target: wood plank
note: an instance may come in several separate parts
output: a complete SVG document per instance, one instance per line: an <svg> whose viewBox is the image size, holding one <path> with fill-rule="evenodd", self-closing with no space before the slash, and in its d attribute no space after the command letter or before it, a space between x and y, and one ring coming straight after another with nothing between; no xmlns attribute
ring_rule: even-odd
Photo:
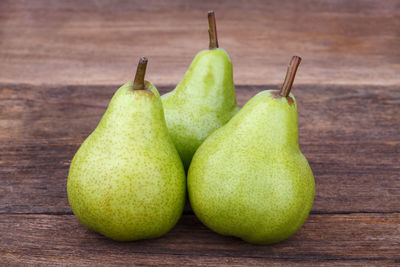
<svg viewBox="0 0 400 267"><path fill-rule="evenodd" d="M300 54L304 59L296 80L297 84L315 83L322 84L380 84L391 85L400 83L400 6L397 0L377 1L367 0L345 1L337 0L265 1L261 0L239 1L167 1L111 1L101 0L84 2L77 0L61 1L41 0L37 1L3 0L0 4L0 82L12 83L53 84L117 84L131 77L139 57L144 55L150 58L148 77L157 84L177 85L195 54L208 46L206 11L212 9L216 11L220 45L230 53L234 66L236 84L249 84L281 83L290 57L294 54Z"/></svg>
<svg viewBox="0 0 400 267"><path fill-rule="evenodd" d="M41 264L45 263L70 264L135 264L158 265L162 264L185 265L225 265L276 264L312 264L333 263L347 265L379 265L400 263L399 253L400 249L400 214L311 215L302 229L288 240L272 246L261 246L248 244L236 238L221 236L207 229L192 215L183 216L177 226L165 236L156 240L151 240L126 243L120 243L109 240L89 230L78 223L74 216L70 215L61 216L47 215L4 215L0 216L0 254L2 261L8 263Z"/></svg>
<svg viewBox="0 0 400 267"><path fill-rule="evenodd" d="M296 86L294 90L299 106L300 130L300 144L314 171L316 182L316 197L312 212L317 213L375 212L399 212L400 194L400 157L400 117L397 111L400 103L400 87L348 86ZM0 213L71 213L66 196L66 182L70 160L79 146L96 126L117 86L42 86L20 85L0 85ZM237 91L239 103L242 104L263 88L251 86L238 86ZM167 92L171 87L161 87L161 93Z"/></svg>

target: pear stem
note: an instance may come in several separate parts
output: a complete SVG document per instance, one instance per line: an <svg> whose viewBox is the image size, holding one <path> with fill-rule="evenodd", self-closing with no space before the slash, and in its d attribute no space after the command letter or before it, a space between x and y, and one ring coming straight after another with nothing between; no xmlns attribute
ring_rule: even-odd
<svg viewBox="0 0 400 267"><path fill-rule="evenodd" d="M141 57L139 61L135 77L133 85L133 90L143 90L145 89L145 85L144 78L145 76L148 59L145 57Z"/></svg>
<svg viewBox="0 0 400 267"><path fill-rule="evenodd" d="M215 15L214 11L208 11L208 16L209 30L208 28L209 36L209 49L214 49L219 47L218 44L217 34L216 25Z"/></svg>
<svg viewBox="0 0 400 267"><path fill-rule="evenodd" d="M280 90L280 95L286 97L289 95L293 84L298 67L301 61L301 57L297 56L293 56L288 67L285 79L283 84Z"/></svg>

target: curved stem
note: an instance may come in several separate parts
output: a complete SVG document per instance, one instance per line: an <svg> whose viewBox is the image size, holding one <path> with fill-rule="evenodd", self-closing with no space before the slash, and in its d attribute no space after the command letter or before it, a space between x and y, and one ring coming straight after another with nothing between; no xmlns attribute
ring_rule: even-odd
<svg viewBox="0 0 400 267"><path fill-rule="evenodd" d="M209 11L208 14L209 30L208 28L209 34L209 49L214 49L219 47L218 44L217 34L216 25L215 15L214 11Z"/></svg>
<svg viewBox="0 0 400 267"><path fill-rule="evenodd" d="M280 95L286 97L289 95L292 87L297 70L299 65L301 61L301 58L298 56L293 56L288 67L285 79L283 84L280 90Z"/></svg>
<svg viewBox="0 0 400 267"><path fill-rule="evenodd" d="M144 79L146 71L147 63L148 62L147 58L143 57L141 57L139 61L135 77L133 85L133 89L136 90L144 90L145 88L145 84Z"/></svg>

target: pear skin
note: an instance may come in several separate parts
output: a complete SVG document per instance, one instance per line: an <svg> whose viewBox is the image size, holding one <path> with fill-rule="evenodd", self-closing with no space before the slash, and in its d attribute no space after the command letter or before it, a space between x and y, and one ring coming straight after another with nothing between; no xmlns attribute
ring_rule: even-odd
<svg viewBox="0 0 400 267"><path fill-rule="evenodd" d="M312 171L306 159L300 151L298 143L298 120L296 100L292 94L283 97L279 91L267 90L256 95L224 126L217 130L207 138L194 155L188 173L188 192L191 205L197 217L209 228L220 234L238 237L248 242L256 244L269 244L281 241L291 236L303 225L312 207L315 191L315 184Z"/></svg>
<svg viewBox="0 0 400 267"><path fill-rule="evenodd" d="M239 109L236 103L235 91L233 81L233 77L232 64L229 56L226 51L218 47L218 42L216 38L215 20L214 13L209 13L210 27L210 49L199 52L195 57L183 78L174 90L162 96L162 100L168 129L171 137L180 155L186 169L189 167L193 155L202 142L214 131L225 124Z"/></svg>
<svg viewBox="0 0 400 267"><path fill-rule="evenodd" d="M159 237L165 234L173 227L181 216L186 198L185 172L182 163L170 137L166 125L161 100L156 88L149 82L144 82L141 90L132 89L137 85L135 79L135 85L131 82L124 85L115 93L107 109L98 126L83 143L71 162L67 185L68 199L71 207L78 220L87 227L112 239L120 241L129 241Z"/></svg>

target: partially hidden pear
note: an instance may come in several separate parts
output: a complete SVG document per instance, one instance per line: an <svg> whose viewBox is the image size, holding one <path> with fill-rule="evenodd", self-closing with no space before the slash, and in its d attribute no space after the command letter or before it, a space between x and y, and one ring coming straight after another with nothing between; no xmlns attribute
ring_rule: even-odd
<svg viewBox="0 0 400 267"><path fill-rule="evenodd" d="M170 135L180 155L186 169L188 168L193 155L202 142L215 130L224 125L238 111L233 80L232 64L229 55L222 49L218 47L218 43L214 12L210 11L208 14L209 24L210 44L208 50L203 50L197 54L183 78L174 90L162 96L162 100L167 124Z"/></svg>
<svg viewBox="0 0 400 267"><path fill-rule="evenodd" d="M313 203L315 188L313 173L306 159L300 151L298 143L298 124L297 105L294 97L290 92L296 71L301 59L297 57L293 57L284 83L280 91L272 90L262 91L247 102L241 110L224 126L217 130L205 140L194 155L188 173L188 192L191 205L197 217L207 226L220 234L238 237L248 242L258 244L269 244L281 241L291 236L303 225L309 213Z"/></svg>
<svg viewBox="0 0 400 267"><path fill-rule="evenodd" d="M67 185L68 200L73 211L80 222L89 228L119 242L160 237L169 231L176 223L181 216L186 198L185 172L182 163L170 137L166 125L161 100L157 89L149 82L143 80L148 59L142 58L139 63L134 83L129 82L119 88L112 98L106 111L97 127L83 143L75 155L71 163Z"/></svg>

